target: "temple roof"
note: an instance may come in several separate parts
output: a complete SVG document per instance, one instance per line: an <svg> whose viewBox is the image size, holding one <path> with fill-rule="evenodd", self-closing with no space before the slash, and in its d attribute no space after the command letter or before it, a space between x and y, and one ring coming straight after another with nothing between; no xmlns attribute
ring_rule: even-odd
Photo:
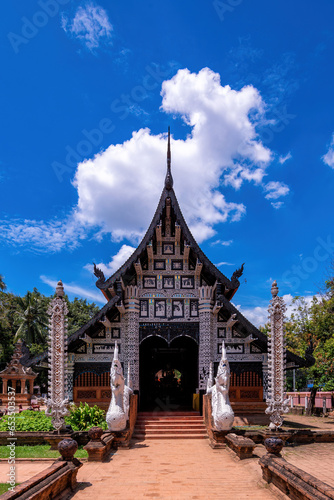
<svg viewBox="0 0 334 500"><path fill-rule="evenodd" d="M181 229L183 239L191 249L195 258L203 265L202 274L208 284L213 285L217 282L223 285L223 293L226 298L231 299L240 285L238 278L242 275L243 269L243 265L233 273L230 280L211 262L198 245L189 228L185 220L181 210L173 188L173 181L171 168L170 131L168 134L167 159L167 170L164 187L157 208L150 225L146 233L138 247L124 264L111 276L107 279L104 278L103 272L94 265L94 273L98 279L95 285L103 292L108 300L115 294L110 291L118 280L122 279L125 285L135 273L134 264L146 253L147 247L152 241L155 235L155 229L163 218L167 200L170 200L172 210L174 219Z"/></svg>

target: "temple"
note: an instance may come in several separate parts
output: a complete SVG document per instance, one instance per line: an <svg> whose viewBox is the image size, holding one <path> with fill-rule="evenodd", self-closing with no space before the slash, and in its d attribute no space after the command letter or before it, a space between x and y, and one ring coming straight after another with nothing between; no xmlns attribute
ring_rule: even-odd
<svg viewBox="0 0 334 500"><path fill-rule="evenodd" d="M197 244L185 221L173 188L170 135L168 130L167 161L167 171L163 191L152 221L142 241L132 255L117 272L107 278L94 264L94 273L97 278L96 285L108 302L88 323L68 338L68 382L69 398L75 402L86 401L106 408L110 401L110 367L116 339L119 347L118 358L122 364L124 373L131 373L131 380L125 380L139 396L140 409L192 408L195 394L205 394L211 361L216 375L224 341L231 372L230 390L229 394L233 410L255 404L261 404L266 399L268 375L267 338L236 309L231 302L240 285L239 279L243 272L243 264L229 278L213 265ZM287 366L292 368L305 364L304 360L288 351L287 356ZM42 361L42 357L33 361Z"/></svg>

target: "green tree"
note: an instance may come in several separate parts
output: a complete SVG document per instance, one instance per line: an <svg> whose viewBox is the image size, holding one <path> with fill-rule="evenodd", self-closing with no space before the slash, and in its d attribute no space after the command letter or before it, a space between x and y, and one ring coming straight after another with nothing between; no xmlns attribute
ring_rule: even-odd
<svg viewBox="0 0 334 500"><path fill-rule="evenodd" d="M80 299L75 297L72 303L66 296L69 311L68 316L68 336L75 332L84 325L92 318L96 315L99 310L99 308L95 303L89 304L86 299Z"/></svg>
<svg viewBox="0 0 334 500"><path fill-rule="evenodd" d="M6 285L3 278L3 275L0 275L0 291L5 291L6 289Z"/></svg>
<svg viewBox="0 0 334 500"><path fill-rule="evenodd" d="M314 409L315 399L316 393L319 389L324 390L334 390L334 276L334 266L331 275L325 282L325 287L324 292L319 296L315 296L310 304L302 297L297 297L293 298L294 310L286 324L286 336L288 349L303 357L308 346L312 345L314 350L313 355L315 361L314 365L299 372L300 380L312 380L313 386L311 389L310 404L308 408L308 413L311 414Z"/></svg>
<svg viewBox="0 0 334 500"><path fill-rule="evenodd" d="M305 352L309 345L313 336L313 324L312 320L311 307L304 297L297 296L292 299L293 311L289 319L285 324L286 338L287 345L289 350L302 357L305 355Z"/></svg>
<svg viewBox="0 0 334 500"><path fill-rule="evenodd" d="M14 346L15 326L15 315L16 305L15 296L10 293L5 293L4 291L0 291L0 361L3 362L8 360L12 354Z"/></svg>
<svg viewBox="0 0 334 500"><path fill-rule="evenodd" d="M314 381L315 385L323 390L334 390L334 294L333 281L326 281L326 286L327 294L315 300L311 308L312 322L312 331L314 347L314 355L316 362L314 366L310 368L310 374Z"/></svg>
<svg viewBox="0 0 334 500"><path fill-rule="evenodd" d="M21 337L26 343L29 349L33 351L46 349L46 345L48 318L46 310L47 304L46 298L37 291L35 288L33 292L29 292L23 297L16 297L17 308L15 314L17 328L14 340L15 342Z"/></svg>

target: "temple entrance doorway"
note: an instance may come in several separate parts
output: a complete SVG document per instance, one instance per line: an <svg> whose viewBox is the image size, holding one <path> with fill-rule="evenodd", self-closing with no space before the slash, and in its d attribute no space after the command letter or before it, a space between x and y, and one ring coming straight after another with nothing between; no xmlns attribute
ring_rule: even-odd
<svg viewBox="0 0 334 500"><path fill-rule="evenodd" d="M198 346L195 340L186 336L181 336L174 339L169 343L161 337L157 336L151 336L146 338L141 342L140 349L140 409L143 411L180 411L192 409L192 399L198 385Z"/></svg>

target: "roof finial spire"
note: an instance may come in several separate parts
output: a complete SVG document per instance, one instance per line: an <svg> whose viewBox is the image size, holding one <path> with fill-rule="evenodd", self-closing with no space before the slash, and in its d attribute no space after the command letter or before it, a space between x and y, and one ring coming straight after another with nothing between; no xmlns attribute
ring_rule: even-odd
<svg viewBox="0 0 334 500"><path fill-rule="evenodd" d="M167 172L165 180L165 187L167 190L171 190L173 187L173 178L171 172L171 157L170 138L170 127L168 127L168 138L167 157Z"/></svg>

